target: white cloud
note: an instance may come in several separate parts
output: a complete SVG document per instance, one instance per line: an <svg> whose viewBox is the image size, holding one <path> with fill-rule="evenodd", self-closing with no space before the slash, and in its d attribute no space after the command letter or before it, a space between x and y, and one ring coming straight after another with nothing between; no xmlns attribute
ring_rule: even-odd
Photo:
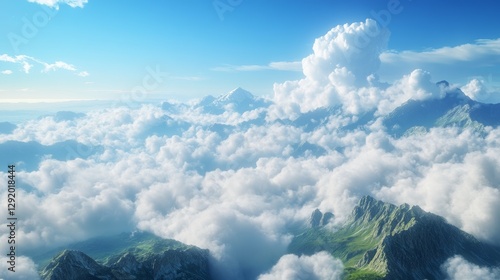
<svg viewBox="0 0 500 280"><path fill-rule="evenodd" d="M317 108L345 104L347 110L356 113L363 110L367 107L373 107L373 103L377 98L378 92L368 88L357 90L361 86L369 86L367 79L376 72L380 63L379 55L387 43L388 35L385 31L380 29L374 20L368 19L364 22L340 25L332 29L326 34L315 41L312 54L302 60L302 66L305 77L297 81L289 81L282 84L274 84L274 99L277 104L272 111L278 117L295 117L301 112L306 112Z"/></svg>
<svg viewBox="0 0 500 280"><path fill-rule="evenodd" d="M225 71L229 72L234 71L259 71L268 70L291 71L301 71L302 67L301 62L297 61L298 62L288 62L282 61L284 62L272 62L267 65L238 65L240 66L231 65L221 66L212 68L212 71Z"/></svg>
<svg viewBox="0 0 500 280"><path fill-rule="evenodd" d="M461 90L469 97L474 100L486 103L500 103L500 91L496 91L491 89L486 86L484 81L477 79L472 79L469 83L461 87Z"/></svg>
<svg viewBox="0 0 500 280"><path fill-rule="evenodd" d="M442 266L442 268L448 276L447 280L494 280L500 278L500 268L493 268L483 267L467 262L463 257L459 256L454 256L446 261Z"/></svg>
<svg viewBox="0 0 500 280"><path fill-rule="evenodd" d="M325 252L321 252L310 256L304 256L286 255L280 258L279 262L272 268L270 272L259 276L258 280L274 280L297 279L326 280L337 280L342 279L343 271L343 265L341 261L333 258L331 255Z"/></svg>
<svg viewBox="0 0 500 280"><path fill-rule="evenodd" d="M90 74L86 71L82 71L81 73L80 71L77 75L81 77L88 77Z"/></svg>
<svg viewBox="0 0 500 280"><path fill-rule="evenodd" d="M436 85L431 79L430 73L421 69L417 69L412 71L409 75L404 75L401 79L394 82L395 83L384 90L380 90L380 93L376 102L377 104L377 113L381 115L386 115L405 102L411 99L416 100L423 100L433 98L441 98L446 93L436 86Z"/></svg>
<svg viewBox="0 0 500 280"><path fill-rule="evenodd" d="M467 44L450 47L445 47L419 52L415 51L389 52L385 52L380 55L380 58L383 63L391 64L410 63L418 63L453 64L460 61L472 62L476 64L479 63L483 65L492 65L500 63L500 39L488 40L490 39L481 39L472 44Z"/></svg>
<svg viewBox="0 0 500 280"><path fill-rule="evenodd" d="M381 53L380 58L382 63L379 72L380 77L386 81L392 81L398 79L402 73L407 73L416 68L423 69L430 72L440 80L445 79L454 83L460 83L465 80L469 80L473 77L481 76L485 81L489 77L498 72L498 65L500 61L500 39L482 39L472 43L455 46L450 46L421 51L388 51Z"/></svg>
<svg viewBox="0 0 500 280"><path fill-rule="evenodd" d="M61 61L57 61L53 63L48 63L36 58L30 56L24 55L10 56L6 54L2 54L0 57L0 62L19 64L24 72L27 74L29 74L32 68L36 66L37 67L42 67L41 72L46 73L51 71L62 70L73 72L77 71L75 66L65 62ZM85 71L80 71L77 75L84 77L90 75Z"/></svg>
<svg viewBox="0 0 500 280"><path fill-rule="evenodd" d="M73 8L80 7L78 8L83 8L86 3L87 5L88 1L89 0L27 0L30 2L48 6L50 7L59 8L59 4L64 4L68 5Z"/></svg>
<svg viewBox="0 0 500 280"><path fill-rule="evenodd" d="M0 61L5 62L13 63L17 64L21 64L22 66L23 71L28 74L33 66L33 65L28 62L31 61L35 61L37 60L33 58L25 55L18 55L14 57L12 57L6 54L2 54L1 56L0 54Z"/></svg>
<svg viewBox="0 0 500 280"><path fill-rule="evenodd" d="M11 267L8 262L8 258L3 255L0 259L0 279L25 280L33 280L40 279L37 271L37 267L33 261L29 258L25 256L16 256L15 267L15 272L8 271L8 268Z"/></svg>
<svg viewBox="0 0 500 280"><path fill-rule="evenodd" d="M76 71L76 69L73 65L60 61L56 61L56 62L51 64L45 63L44 64L44 72L54 71L58 69L62 69L70 71Z"/></svg>
<svg viewBox="0 0 500 280"><path fill-rule="evenodd" d="M499 161L500 129L488 130L486 137L451 129L436 129L425 135L394 139L375 126L365 131L342 132L338 128L343 116L334 117L314 131L308 132L288 124L280 123L252 125L244 129L234 128L225 134L211 129L214 121L233 125L238 123L238 116L212 117L196 111L182 111L165 119L160 108L149 105L137 109L117 108L93 111L73 121L60 121L47 117L19 124L12 134L0 136L0 144L8 140L35 141L47 145L71 139L90 145L100 145L103 151L89 158L68 161L44 160L36 171L19 173L19 183L28 186L19 190L26 206L20 213L25 226L20 229L19 242L37 251L94 236L139 228L169 238L210 249L215 261L214 268L220 279L241 279L243 274L254 278L266 271L274 275L288 270L288 257L279 262L294 230L301 228L313 210L332 211L340 222L348 216L360 195L371 194L388 202L417 204L426 210L442 215L455 225L486 241L499 244L500 225L496 221L500 220ZM324 147L329 152L322 156L290 157L294 146L305 141ZM176 131L178 118L192 123L183 131L172 135L152 134L164 131ZM407 77L405 87L427 80L425 73L417 72ZM86 149L67 150L67 152L85 155ZM299 258L293 262L306 263L310 262ZM0 235L6 236L5 229L0 229Z"/></svg>
<svg viewBox="0 0 500 280"><path fill-rule="evenodd" d="M14 72L11 70L5 70L1 72L2 74L6 75L10 75Z"/></svg>

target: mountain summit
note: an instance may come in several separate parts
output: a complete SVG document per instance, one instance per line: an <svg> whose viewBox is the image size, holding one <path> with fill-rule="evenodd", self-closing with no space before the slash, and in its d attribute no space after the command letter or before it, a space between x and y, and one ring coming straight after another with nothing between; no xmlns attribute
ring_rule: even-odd
<svg viewBox="0 0 500 280"><path fill-rule="evenodd" d="M270 103L262 98L254 96L253 94L248 91L239 87L226 94L221 95L215 99L213 96L208 96L204 98L198 103L196 107L201 107L206 113L215 114L221 114L227 111L232 111L236 112L241 113L263 107L268 107Z"/></svg>
<svg viewBox="0 0 500 280"><path fill-rule="evenodd" d="M364 196L353 210L347 222L337 231L333 232L325 227L319 227L310 228L295 237L289 246L289 252L296 254L313 254L320 251L327 251L344 262L349 279L366 279L362 277L373 279L445 279L441 266L449 258L460 255L469 262L483 266L498 266L500 262L500 248L483 243L452 225L448 224L442 217L426 212L419 207L406 204L397 206L377 200L369 196Z"/></svg>
<svg viewBox="0 0 500 280"><path fill-rule="evenodd" d="M217 98L215 102L224 103L242 103L252 101L256 98L249 91L245 90L240 87L239 87L235 89L226 94L222 95Z"/></svg>

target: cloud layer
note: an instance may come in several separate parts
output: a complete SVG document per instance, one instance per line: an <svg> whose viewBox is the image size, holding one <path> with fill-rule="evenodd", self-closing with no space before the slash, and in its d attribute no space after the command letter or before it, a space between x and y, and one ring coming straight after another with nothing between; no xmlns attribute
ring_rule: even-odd
<svg viewBox="0 0 500 280"><path fill-rule="evenodd" d="M343 265L341 261L334 259L329 253L321 252L310 256L304 256L286 255L280 258L279 262L272 268L270 272L259 276L258 280L270 280L293 279L329 280L336 280L341 279L343 272Z"/></svg>

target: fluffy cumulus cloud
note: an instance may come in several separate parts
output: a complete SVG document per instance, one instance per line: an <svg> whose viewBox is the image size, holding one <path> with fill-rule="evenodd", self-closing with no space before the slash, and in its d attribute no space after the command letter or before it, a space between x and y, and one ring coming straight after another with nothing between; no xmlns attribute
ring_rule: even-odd
<svg viewBox="0 0 500 280"><path fill-rule="evenodd" d="M447 280L494 280L500 278L500 268L495 268L481 267L474 264L468 262L460 256L456 256L446 261L442 268L448 276Z"/></svg>
<svg viewBox="0 0 500 280"><path fill-rule="evenodd" d="M486 103L500 103L500 91L491 89L486 86L484 81L479 79L473 79L468 83L460 88L469 98L475 100Z"/></svg>
<svg viewBox="0 0 500 280"><path fill-rule="evenodd" d="M375 110L381 115L386 114L409 99L421 100L431 98L438 98L442 93L431 79L430 73L421 69L412 69L409 74L398 77L392 85L380 81L377 74L381 64L380 58L387 44L389 34L387 30L382 28L374 20L368 19L366 21L338 26L332 29L326 34L315 41L312 54L302 60L304 79L274 85L274 100L276 105L271 108L270 113L271 118L296 118L302 113L310 111L323 107L340 107L346 114L358 115Z"/></svg>
<svg viewBox="0 0 500 280"><path fill-rule="evenodd" d="M273 280L296 279L327 280L336 280L341 279L343 272L343 265L341 261L333 258L331 255L325 252L321 252L310 256L304 256L286 255L280 258L277 264L272 268L270 272L259 276L258 280Z"/></svg>
<svg viewBox="0 0 500 280"><path fill-rule="evenodd" d="M8 262L10 260L6 257L0 257L0 279L24 280L32 280L41 279L38 275L37 268L36 264L29 258L25 256L16 256L16 263L14 268L14 272L7 270L12 267Z"/></svg>
<svg viewBox="0 0 500 280"><path fill-rule="evenodd" d="M354 104L351 110L355 111L364 106L371 106L371 95L375 94L368 89L357 91L358 87L368 85L367 78L375 73L380 64L379 55L386 46L388 39L388 34L386 30L380 28L374 20L369 19L364 22L343 25L335 27L314 42L312 54L302 60L304 78L297 81L291 81L280 84L276 84L274 89L275 95L274 99L280 106L275 107L277 116L293 115L326 106L332 106L344 103Z"/></svg>
<svg viewBox="0 0 500 280"><path fill-rule="evenodd" d="M242 113L229 110L218 115L210 114L196 106L177 104L169 106L143 105L130 108L124 105L77 114L57 114L19 123L9 131L0 134L0 148L7 149L17 142L36 143L45 147L46 154L29 153L21 160L40 162L32 170L19 163L17 191L23 206L18 212L18 218L23 221L17 236L26 256L48 249L96 236L140 229L210 250L216 279L289 279L294 277L312 279L335 279L343 273L341 263L325 253L300 257L286 254L291 237L303 228L314 209L334 212L336 224L345 220L360 197L369 194L388 202L414 204L444 217L452 224L489 243L500 245L500 159L500 129L487 127L480 133L471 129L434 128L427 132L396 138L389 135L379 119L410 98L421 100L440 98L444 92L432 82L429 72L417 69L403 75L393 84L381 84L374 74L380 62L378 58L388 36L377 29L375 21L368 21L336 27L315 42L312 54L302 61L304 79L277 85L273 105ZM373 111L375 120L360 128L348 128L363 112ZM325 106L338 106L324 118L311 121L303 119L322 113L308 111ZM0 61L19 64L35 62L29 58L1 55ZM445 268L451 276L457 270L457 260L452 259ZM49 64L49 69L69 69L71 64L55 63ZM0 239L5 240L8 234L3 226L0 230ZM464 92L474 94L475 85L471 84ZM33 265L28 260L25 272L31 273ZM64 148L57 153L47 148L55 146ZM0 197L6 197L6 189L0 189Z"/></svg>
<svg viewBox="0 0 500 280"><path fill-rule="evenodd" d="M27 0L30 2L48 6L53 7L58 9L60 4L64 4L68 5L73 8L80 7L78 8L83 8L84 6L88 1L89 0Z"/></svg>

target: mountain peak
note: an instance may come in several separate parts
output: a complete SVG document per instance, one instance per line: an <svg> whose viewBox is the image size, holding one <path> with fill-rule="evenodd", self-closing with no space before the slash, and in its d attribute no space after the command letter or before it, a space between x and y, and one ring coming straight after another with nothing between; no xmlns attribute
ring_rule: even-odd
<svg viewBox="0 0 500 280"><path fill-rule="evenodd" d="M310 227L304 232L295 236L288 248L289 252L299 255L306 254L313 254L320 251L327 251L344 262L347 274L354 275L361 273L374 279L445 279L441 267L446 260L456 255L460 255L469 262L482 266L497 266L500 262L500 249L496 247L483 243L452 225L448 224L444 218L424 211L420 207L407 204L395 205L377 200L369 196L363 196L354 208L351 216L342 227L332 231L324 227ZM319 209L312 215L317 219L320 215Z"/></svg>
<svg viewBox="0 0 500 280"><path fill-rule="evenodd" d="M449 82L445 80L443 80L441 81L436 83L437 86L440 87L445 87L445 88L449 87Z"/></svg>
<svg viewBox="0 0 500 280"><path fill-rule="evenodd" d="M479 132L483 131L485 126L491 126L495 127L500 125L500 104L486 104L472 100L462 91L458 88L450 87L447 82L443 81L438 84L445 95L441 99L410 100L405 103L396 109L384 118L383 123L390 134L396 137L400 137L414 133L414 131L426 131L434 127L448 127L469 128Z"/></svg>
<svg viewBox="0 0 500 280"><path fill-rule="evenodd" d="M90 257L82 252L74 250L65 250L58 255L57 255L49 265L42 270L41 275L43 280L76 279L116 279L109 268L107 268L99 264Z"/></svg>
<svg viewBox="0 0 500 280"><path fill-rule="evenodd" d="M358 205L359 207L364 208L368 208L373 206L378 203L384 204L382 203L384 202L379 201L372 197L368 195L365 195L359 200Z"/></svg>
<svg viewBox="0 0 500 280"><path fill-rule="evenodd" d="M240 87L239 87L226 94L220 95L218 98L208 97L200 101L197 106L202 108L205 112L218 115L223 113L227 111L232 111L240 113L253 110L258 108L267 107L271 104L268 101L262 98L254 96L253 94L246 90Z"/></svg>
<svg viewBox="0 0 500 280"><path fill-rule="evenodd" d="M221 102L223 101L236 102L240 102L248 100L252 100L255 99L254 95L248 91L240 87L237 87L237 88L233 90L228 93L217 98L217 101Z"/></svg>
<svg viewBox="0 0 500 280"><path fill-rule="evenodd" d="M365 196L360 199L357 205L353 210L351 216L351 221L359 224L372 223L377 223L380 225L378 230L379 234L386 233L393 233L407 228L419 220L424 216L436 216L426 212L417 206L411 206L405 203L399 206L377 200L370 196Z"/></svg>

